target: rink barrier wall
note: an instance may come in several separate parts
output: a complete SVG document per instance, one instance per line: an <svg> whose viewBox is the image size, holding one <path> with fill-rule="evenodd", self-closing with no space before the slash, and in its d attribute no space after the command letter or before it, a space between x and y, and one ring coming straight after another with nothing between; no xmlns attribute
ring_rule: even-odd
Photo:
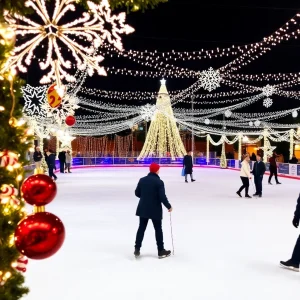
<svg viewBox="0 0 300 300"><path fill-rule="evenodd" d="M161 167L182 167L183 163L183 158L176 158L174 161L170 158L149 158L139 161L135 158L131 157L127 158L105 157L76 157L72 159L72 169L81 168L88 168L111 167L147 167L153 162L157 163L161 165ZM278 175L282 177L294 179L300 179L300 164L278 163ZM194 167L215 168L220 168L220 159L214 158L210 158L208 163L205 157L201 157L199 158L194 158ZM238 160L227 160L227 165L228 169L232 170L239 171L242 163ZM34 171L34 165L30 165L25 167L28 176L32 175ZM56 160L56 172L59 172L59 162L60 161ZM266 163L266 168L267 170L266 175L269 174L269 163ZM254 162L250 161L250 164L251 170Z"/></svg>
<svg viewBox="0 0 300 300"><path fill-rule="evenodd" d="M147 158L143 160L139 160L135 157L120 158L114 157L76 157L72 159L72 168L86 168L109 167L147 167L153 162L159 164L163 167L182 167L183 163L183 158L177 158L174 160L168 157L166 158ZM278 174L282 177L300 179L300 165L294 164L282 163L278 163ZM197 157L193 159L194 167L220 168L220 159L216 158L210 158L208 162L206 161L206 157ZM240 170L241 166L241 161L237 160L230 159L226 161L228 169L235 170ZM269 168L270 164L266 163L267 174L269 174ZM254 161L250 161L250 166L252 170ZM56 161L57 170L59 168L59 161Z"/></svg>

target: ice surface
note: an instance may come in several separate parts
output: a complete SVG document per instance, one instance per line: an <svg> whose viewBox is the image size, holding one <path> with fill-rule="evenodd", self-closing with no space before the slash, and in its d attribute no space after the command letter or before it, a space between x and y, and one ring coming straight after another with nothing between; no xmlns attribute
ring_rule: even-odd
<svg viewBox="0 0 300 300"><path fill-rule="evenodd" d="M98 168L75 170L70 174L58 174L58 194L54 202L45 209L59 216L65 224L67 236L64 245L56 255L44 261L29 261L26 277L26 282L32 291L25 300L113 300L117 299L144 300L255 300L275 300L292 299L299 294L300 274L279 268L279 261L289 259L298 235L291 223L299 191L299 181L291 179L279 179L284 184L269 186L265 176L263 188L263 198L252 199L238 198L235 192L241 184L238 171L201 168L195 169L196 183L184 183L180 168L162 168L160 176L164 180L168 197L175 210L172 215L175 247L175 256L162 260L157 259L154 231L151 223L149 223L140 257L137 261L133 258L134 244L138 221L135 212L138 200L133 193L139 178L147 174L147 168ZM171 250L169 215L165 210L163 224L166 248Z"/></svg>

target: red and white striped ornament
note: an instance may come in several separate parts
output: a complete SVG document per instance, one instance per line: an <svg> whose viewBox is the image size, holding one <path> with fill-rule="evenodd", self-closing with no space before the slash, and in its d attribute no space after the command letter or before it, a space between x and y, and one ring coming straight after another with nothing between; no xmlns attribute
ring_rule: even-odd
<svg viewBox="0 0 300 300"><path fill-rule="evenodd" d="M15 266L14 266L16 270L20 271L21 272L25 273L27 269L28 259L26 256L20 256L18 260L16 262Z"/></svg>
<svg viewBox="0 0 300 300"><path fill-rule="evenodd" d="M5 197L16 196L18 195L18 191L13 185L9 185L5 184L1 186L0 192L0 196Z"/></svg>
<svg viewBox="0 0 300 300"><path fill-rule="evenodd" d="M8 151L3 151L5 152L0 152L1 163L0 165L1 167L14 166L18 161L18 155L15 153Z"/></svg>

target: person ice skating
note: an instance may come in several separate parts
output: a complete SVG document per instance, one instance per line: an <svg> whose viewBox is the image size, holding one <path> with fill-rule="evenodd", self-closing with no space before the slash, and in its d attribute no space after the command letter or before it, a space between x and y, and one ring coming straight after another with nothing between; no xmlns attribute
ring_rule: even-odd
<svg viewBox="0 0 300 300"><path fill-rule="evenodd" d="M288 269L299 272L300 256L300 236L299 236L293 251L292 258L286 262L282 261L280 263L281 266ZM296 210L294 214L294 217L292 223L296 229L297 227L298 229L300 217L300 193L297 202Z"/></svg>
<svg viewBox="0 0 300 300"><path fill-rule="evenodd" d="M71 173L70 169L71 165L72 157L70 151L71 150L67 150L66 155L66 168L65 170L69 173Z"/></svg>
<svg viewBox="0 0 300 300"><path fill-rule="evenodd" d="M150 172L147 176L140 179L138 183L137 187L135 191L135 195L140 199L137 209L136 214L140 219L139 226L136 237L135 248L134 254L136 257L140 256L140 250L144 236L145 231L149 220L151 219L154 227L158 251L158 258L164 258L170 256L171 252L164 249L163 235L162 226L162 219L163 215L162 210L162 204L167 208L170 213L172 212L172 207L169 202L165 193L164 182L158 177L160 166L154 163L150 164Z"/></svg>
<svg viewBox="0 0 300 300"><path fill-rule="evenodd" d="M256 156L257 161L254 164L252 172L251 172L254 176L254 180L256 189L256 193L252 196L257 196L262 197L262 184L263 176L266 170L266 166L265 166L264 162L262 162L260 154L258 153Z"/></svg>
<svg viewBox="0 0 300 300"><path fill-rule="evenodd" d="M190 175L191 179L191 183L192 182L196 181L193 178L193 164L192 151L188 151L187 155L185 157L184 155L183 163L185 178L185 182L188 183L187 176L188 175Z"/></svg>
<svg viewBox="0 0 300 300"><path fill-rule="evenodd" d="M33 155L33 161L34 159L36 169L40 169L41 167L41 161L43 156L39 146L37 146Z"/></svg>
<svg viewBox="0 0 300 300"><path fill-rule="evenodd" d="M236 192L239 197L242 197L241 193L245 188L245 197L247 198L251 198L251 196L249 194L249 179L251 179L250 166L249 164L250 158L249 154L246 154L243 161L242 162L240 173L240 177L241 179L243 184L237 192Z"/></svg>
<svg viewBox="0 0 300 300"><path fill-rule="evenodd" d="M53 177L55 181L57 180L57 176L54 173L54 168L56 171L55 160L55 155L51 149L47 152L47 163L48 167L49 175L52 179Z"/></svg>
<svg viewBox="0 0 300 300"><path fill-rule="evenodd" d="M64 151L59 152L58 157L60 164L60 173L65 173L65 169L66 157L66 151L62 150Z"/></svg>
<svg viewBox="0 0 300 300"><path fill-rule="evenodd" d="M282 184L278 181L277 172L277 167L276 158L280 156L279 155L278 156L274 150L273 155L269 160L270 166L269 171L270 169L270 174L268 182L269 184L273 184L271 182L271 180L274 174L275 178L276 184Z"/></svg>

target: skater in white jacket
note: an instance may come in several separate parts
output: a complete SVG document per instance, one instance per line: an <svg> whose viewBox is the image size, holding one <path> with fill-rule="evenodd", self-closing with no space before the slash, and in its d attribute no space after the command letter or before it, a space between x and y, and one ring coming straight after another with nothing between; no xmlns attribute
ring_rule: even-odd
<svg viewBox="0 0 300 300"><path fill-rule="evenodd" d="M245 190L245 197L247 198L251 198L249 195L249 179L251 179L250 166L249 161L250 163L250 157L247 153L242 162L240 173L240 177L242 181L243 184L237 192L236 192L239 197L242 197L241 193L244 188Z"/></svg>

